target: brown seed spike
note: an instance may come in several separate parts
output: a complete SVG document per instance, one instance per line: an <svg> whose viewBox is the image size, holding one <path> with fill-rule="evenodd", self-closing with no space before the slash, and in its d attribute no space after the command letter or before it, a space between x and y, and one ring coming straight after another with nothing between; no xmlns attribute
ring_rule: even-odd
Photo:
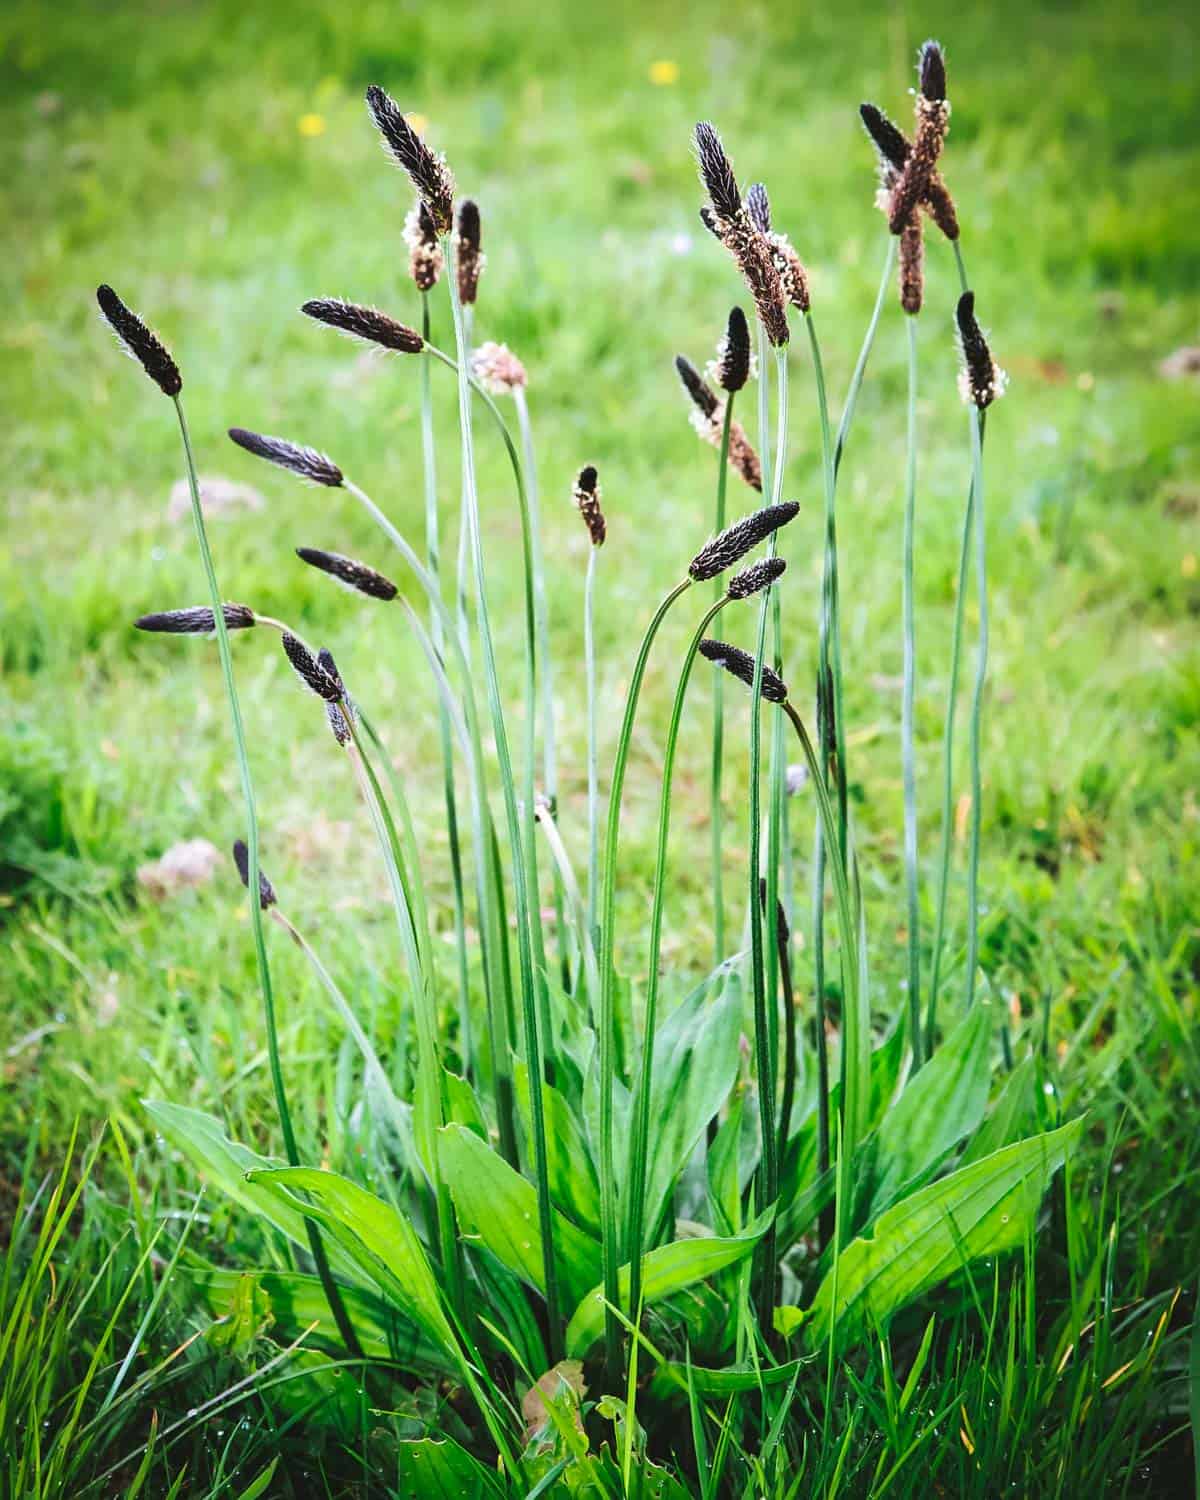
<svg viewBox="0 0 1200 1500"><path fill-rule="evenodd" d="M876 149L882 165L897 175L902 171L912 148L903 132L875 104L863 103L860 107L860 118Z"/></svg>
<svg viewBox="0 0 1200 1500"><path fill-rule="evenodd" d="M696 124L694 135L700 175L715 214L722 219L730 220L737 215L742 206L734 172L715 127L709 121Z"/></svg>
<svg viewBox="0 0 1200 1500"><path fill-rule="evenodd" d="M398 591L397 586L383 574L365 564L336 553L305 547L297 547L295 552L304 562L326 573L348 587L369 597L387 602L395 598Z"/></svg>
<svg viewBox="0 0 1200 1500"><path fill-rule="evenodd" d="M606 538L606 524L601 505L601 491L596 466L588 465L580 470L573 491L573 498L587 527L593 548L602 546Z"/></svg>
<svg viewBox="0 0 1200 1500"><path fill-rule="evenodd" d="M692 364L682 355L677 355L675 361L675 366L681 380L698 411L711 420L720 408L720 399Z"/></svg>
<svg viewBox="0 0 1200 1500"><path fill-rule="evenodd" d="M745 202L747 213L753 226L765 235L771 233L771 210L768 192L764 184L760 182L752 185L747 191Z"/></svg>
<svg viewBox="0 0 1200 1500"><path fill-rule="evenodd" d="M916 132L912 150L892 192L889 208L889 226L893 235L901 233L910 215L927 196L935 176L937 164L948 129L950 106L943 100L932 100L919 93L916 100Z"/></svg>
<svg viewBox="0 0 1200 1500"><path fill-rule="evenodd" d="M479 279L484 265L484 258L481 248L481 220L477 204L472 199L464 199L459 207L456 243L456 262L460 302L465 306L474 304L477 299Z"/></svg>
<svg viewBox="0 0 1200 1500"><path fill-rule="evenodd" d="M736 564L751 550L795 517L799 509L798 502L783 502L764 507L734 523L709 541L693 559L688 571L693 580L699 582L713 578Z"/></svg>
<svg viewBox="0 0 1200 1500"><path fill-rule="evenodd" d="M239 876L244 887L249 891L249 853L246 843L239 838L233 845L233 856ZM260 907L264 910L276 904L276 894L270 881L260 867L259 876Z"/></svg>
<svg viewBox="0 0 1200 1500"><path fill-rule="evenodd" d="M231 440L247 451L293 473L311 482L331 487L341 487L344 477L341 470L328 456L314 449L293 443L281 438L261 434L234 426L227 431Z"/></svg>
<svg viewBox="0 0 1200 1500"><path fill-rule="evenodd" d="M699 652L706 660L728 672L752 690L755 676L755 658L740 648L712 639L705 639L700 642ZM784 682L774 670L764 663L761 670L761 696L765 701L781 704L788 700L788 691Z"/></svg>
<svg viewBox="0 0 1200 1500"><path fill-rule="evenodd" d="M444 257L433 221L423 201L419 197L406 216L403 233L404 242L409 250L409 272L418 289L423 292L431 291L439 279L444 265Z"/></svg>
<svg viewBox="0 0 1200 1500"><path fill-rule="evenodd" d="M398 352L409 354L419 354L424 347L424 340L418 332L377 309L336 299L314 299L304 303L301 310L308 316L358 339Z"/></svg>
<svg viewBox="0 0 1200 1500"><path fill-rule="evenodd" d="M931 101L943 102L946 98L947 84L944 58L940 44L932 39L923 43L919 56L919 85L921 94Z"/></svg>
<svg viewBox="0 0 1200 1500"><path fill-rule="evenodd" d="M732 600L742 600L751 597L769 587L781 577L786 569L786 561L780 557L767 557L740 571L727 584L727 597Z"/></svg>
<svg viewBox="0 0 1200 1500"><path fill-rule="evenodd" d="M295 636L285 631L282 638L283 649L300 680L315 694L329 703L338 703L343 695L343 690L338 680L312 656L305 645Z"/></svg>
<svg viewBox="0 0 1200 1500"><path fill-rule="evenodd" d="M439 234L449 234L453 226L454 180L443 158L433 153L405 118L397 103L378 85L371 85L365 93L368 107L390 155L408 175L427 207Z"/></svg>
<svg viewBox="0 0 1200 1500"><path fill-rule="evenodd" d="M731 394L744 388L750 375L751 351L749 328L745 315L740 306L730 310L726 332L719 346L715 374L720 387Z"/></svg>
<svg viewBox="0 0 1200 1500"><path fill-rule="evenodd" d="M918 212L914 210L899 237L899 279L901 307L906 314L915 315L920 312L923 303L924 281L923 261L924 257L922 224Z"/></svg>
<svg viewBox="0 0 1200 1500"><path fill-rule="evenodd" d="M964 400L983 411L1006 390L1007 376L996 363L975 315L973 291L967 291L961 296L957 306L956 315L964 366L959 378L959 388Z"/></svg>
<svg viewBox="0 0 1200 1500"><path fill-rule="evenodd" d="M141 364L145 372L168 397L175 398L182 390L182 378L175 361L158 338L147 326L122 300L110 285L102 284L97 289L97 301L105 318L128 353Z"/></svg>
<svg viewBox="0 0 1200 1500"><path fill-rule="evenodd" d="M214 612L211 607L199 606L143 615L134 622L135 628L146 632L176 634L210 634L216 629ZM247 629L256 625L256 615L247 605L226 602L221 608L227 630Z"/></svg>

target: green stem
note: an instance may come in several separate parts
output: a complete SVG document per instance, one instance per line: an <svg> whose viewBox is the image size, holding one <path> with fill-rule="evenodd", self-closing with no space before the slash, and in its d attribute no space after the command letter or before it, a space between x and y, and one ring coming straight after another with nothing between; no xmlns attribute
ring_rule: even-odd
<svg viewBox="0 0 1200 1500"><path fill-rule="evenodd" d="M597 929L597 911L599 876L599 813L596 680L596 661L594 631L594 593L598 548L591 545L586 575L584 599L584 641L587 712L587 790L589 841L588 848L587 913L587 931L590 942L594 945L598 942Z"/></svg>
<svg viewBox="0 0 1200 1500"><path fill-rule="evenodd" d="M619 1227L613 1132L615 1057L615 892L621 806L625 773L636 710L651 646L671 606L692 585L690 577L683 578L660 603L642 639L626 699L624 715L617 743L609 793L600 917L601 946L600 965L601 983L599 1021L600 1157L599 1168L602 1214L602 1257L605 1303L605 1348L608 1381L620 1380L620 1333L614 1310L619 1302Z"/></svg>
<svg viewBox="0 0 1200 1500"><path fill-rule="evenodd" d="M656 1029L663 913L665 897L673 772L686 692L699 646L714 618L729 601L725 593L706 610L689 643L680 673L667 732L661 775L657 848L651 911L642 1045L627 1180L629 1196L624 1250L630 1265L629 1319L636 1325L640 1315L642 1260L644 1251L646 1170L650 1116L654 1041Z"/></svg>
<svg viewBox="0 0 1200 1500"><path fill-rule="evenodd" d="M872 349L889 286L896 253L897 239L889 234L884 265L874 306L846 395L834 450L833 465L835 479L838 474L870 353Z"/></svg>
<svg viewBox="0 0 1200 1500"><path fill-rule="evenodd" d="M512 856L526 1058L529 1075L534 1160L551 1360L560 1359L562 1335L552 1209L550 1200L544 1110L541 1085L544 1079L539 1038L538 1005L545 974L535 975L533 957L533 922L538 915L530 910L530 898L536 899L536 887L527 880L537 855L524 847L486 596L486 579L475 478L470 387L468 375L466 336L455 274L445 277L449 288L458 360L459 410L463 484L475 578L477 618ZM532 847L535 815L530 774L527 783L529 843ZM450 236L443 237L443 250L448 266L452 261Z"/></svg>
<svg viewBox="0 0 1200 1500"><path fill-rule="evenodd" d="M724 674L716 671L713 675L713 714L711 780L711 814L713 909L715 964L722 962L725 956L725 907L723 889L723 816L722 793L724 725ZM726 526L726 502L729 442L735 393L729 393L726 398L719 455L714 528L714 534L720 533ZM718 578L714 583L714 602L724 597L724 586Z"/></svg>
<svg viewBox="0 0 1200 1500"><path fill-rule="evenodd" d="M469 984L469 965L466 942L464 882L449 720L439 695L439 733L453 890L455 935L458 960L459 1010L459 1051L464 1072L470 1075L472 1048ZM429 362L422 359L420 380L421 426L425 501L426 549L429 573L440 592L440 546L431 373ZM439 612L430 606L430 631L435 646L440 653L443 648L443 633ZM429 342L431 330L431 309L428 291L421 292L423 338Z"/></svg>
<svg viewBox="0 0 1200 1500"><path fill-rule="evenodd" d="M982 463L984 413L976 407L971 407L972 486L975 498L975 528L979 630L976 674L973 698L970 737L972 808L968 871L968 919L965 998L968 1009L974 1003L978 955L979 919L978 881L982 816L981 739L983 702L986 680L989 639L986 556L986 536Z"/></svg>
<svg viewBox="0 0 1200 1500"><path fill-rule="evenodd" d="M287 1159L291 1166L299 1165L299 1155L287 1100L279 1052L272 983L266 951L259 887L260 881L258 824L254 789L250 771L244 727L235 682L229 636L224 619L223 604L205 526L194 457L182 402L177 395L174 400L184 451L194 525L213 610L219 657L229 706L238 768L244 800L247 836L249 909L264 1013L269 1068ZM362 1360L363 1352L330 1268L319 1229L306 1218L306 1229L313 1260L330 1310L350 1357Z"/></svg>
<svg viewBox="0 0 1200 1500"><path fill-rule="evenodd" d="M901 736L904 814L904 851L907 897L907 940L909 1021L914 1070L921 1068L923 1057L920 1010L920 956L915 745L915 623L914 572L917 432L916 427L917 378L917 317L906 318L908 334L908 389L906 490L903 549L903 680Z"/></svg>

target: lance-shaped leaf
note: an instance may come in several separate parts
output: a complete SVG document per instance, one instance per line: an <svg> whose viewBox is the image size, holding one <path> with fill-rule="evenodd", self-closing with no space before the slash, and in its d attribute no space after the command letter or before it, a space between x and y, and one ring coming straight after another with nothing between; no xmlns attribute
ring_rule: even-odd
<svg viewBox="0 0 1200 1500"><path fill-rule="evenodd" d="M846 1348L876 1324L885 1324L895 1312L975 1259L1019 1247L1030 1233L1044 1192L1081 1131L1083 1120L1077 1120L1055 1131L1013 1144L926 1187L892 1207L878 1219L868 1237L860 1237L847 1246L818 1288L806 1329L809 1349L822 1348L833 1329L837 1346Z"/></svg>

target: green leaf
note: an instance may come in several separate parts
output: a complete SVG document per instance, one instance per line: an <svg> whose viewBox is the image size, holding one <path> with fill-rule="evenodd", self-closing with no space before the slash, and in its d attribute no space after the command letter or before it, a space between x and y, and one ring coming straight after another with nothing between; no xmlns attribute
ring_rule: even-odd
<svg viewBox="0 0 1200 1500"><path fill-rule="evenodd" d="M364 1272L444 1349L458 1365L462 1354L442 1307L439 1290L424 1249L411 1223L392 1206L336 1173L305 1167L252 1171L250 1180L319 1223L350 1254ZM309 1194L313 1202L294 1195L297 1189Z"/></svg>
<svg viewBox="0 0 1200 1500"><path fill-rule="evenodd" d="M716 1370L667 1361L657 1367L651 1388L674 1387L687 1390L689 1386L700 1396L725 1396L788 1384L804 1366L811 1363L814 1355L775 1366L762 1365L756 1368L731 1367Z"/></svg>
<svg viewBox="0 0 1200 1500"><path fill-rule="evenodd" d="M1029 1233L1047 1186L1083 1127L1080 1119L1059 1130L1011 1145L924 1188L887 1210L876 1222L869 1236L858 1238L846 1247L819 1287L810 1312L808 1347L819 1350L835 1327L838 1345L845 1346L864 1334L872 1324L883 1324L899 1309L958 1270L968 1260L1018 1247Z"/></svg>
<svg viewBox="0 0 1200 1500"><path fill-rule="evenodd" d="M542 1252L535 1187L467 1129L453 1123L439 1130L439 1164L454 1201L464 1235L475 1236L503 1264L544 1295ZM600 1247L598 1242L554 1210L554 1250L568 1298L575 1301L599 1279Z"/></svg>
<svg viewBox="0 0 1200 1500"><path fill-rule="evenodd" d="M740 975L723 965L680 1004L660 1026L655 1037L648 1148L645 1225L651 1235L667 1207L676 1181L701 1139L708 1121L720 1110L737 1077L742 1004ZM713 999L708 998L717 977L724 980Z"/></svg>
<svg viewBox="0 0 1200 1500"><path fill-rule="evenodd" d="M910 1079L899 1099L885 1115L875 1135L874 1166L868 1193L856 1218L856 1224L867 1224L908 1191L931 1177L959 1141L975 1131L986 1109L990 1079L989 1047L993 1020L991 1009L983 1004L973 1007L924 1067Z"/></svg>
<svg viewBox="0 0 1200 1500"><path fill-rule="evenodd" d="M726 1119L721 1125L706 1158L709 1194L717 1227L727 1233L736 1233L741 1226L742 1209L739 1164L744 1109L741 1095L733 1101Z"/></svg>
<svg viewBox="0 0 1200 1500"><path fill-rule="evenodd" d="M293 1201L254 1183L249 1177L252 1172L272 1169L279 1164L226 1137L218 1120L202 1112L166 1102L143 1100L143 1108L159 1130L192 1164L201 1175L252 1215L265 1219L294 1243L309 1248L303 1213ZM362 1280L352 1258L332 1247L331 1261L337 1268Z"/></svg>
<svg viewBox="0 0 1200 1500"><path fill-rule="evenodd" d="M1031 1056L1018 1065L1008 1077L990 1113L968 1143L960 1165L966 1165L993 1153L1001 1148L1043 1127L1041 1083L1038 1060Z"/></svg>
<svg viewBox="0 0 1200 1500"><path fill-rule="evenodd" d="M495 1475L479 1461L452 1439L424 1439L400 1442L397 1446L398 1494L405 1500L502 1500L503 1491Z"/></svg>
<svg viewBox="0 0 1200 1500"><path fill-rule="evenodd" d="M236 1496L234 1500L256 1500L265 1493L273 1478L279 1462L278 1454L256 1477L249 1485Z"/></svg>
<svg viewBox="0 0 1200 1500"><path fill-rule="evenodd" d="M661 1300L738 1262L750 1255L769 1227L773 1212L769 1210L758 1216L740 1235L727 1237L703 1236L676 1240L649 1252L643 1259L643 1296L646 1304ZM566 1343L568 1357L583 1357L602 1334L604 1322L604 1297L601 1285L595 1287L580 1301L568 1325ZM627 1264L619 1270L619 1296L623 1306L629 1297L630 1268Z"/></svg>
<svg viewBox="0 0 1200 1500"><path fill-rule="evenodd" d="M580 1123L561 1093L549 1084L543 1082L542 1093L546 1127L547 1160L551 1197L561 1210L579 1226L599 1236L600 1228L600 1203L597 1173ZM515 1087L523 1125L529 1139L531 1135L530 1099L528 1069L522 1061L514 1069Z"/></svg>

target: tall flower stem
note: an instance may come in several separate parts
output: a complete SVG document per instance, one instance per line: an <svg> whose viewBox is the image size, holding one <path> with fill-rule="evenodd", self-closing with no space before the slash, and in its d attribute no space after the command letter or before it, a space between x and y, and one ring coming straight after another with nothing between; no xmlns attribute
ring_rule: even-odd
<svg viewBox="0 0 1200 1500"><path fill-rule="evenodd" d="M553 817L557 817L558 791L553 676L545 582L545 565L541 531L540 498L533 435L525 390L518 386L513 393L521 440L532 548L533 580L542 724L543 789ZM570 964L562 882L555 868L554 879L555 922L560 970L564 987L569 989Z"/></svg>
<svg viewBox="0 0 1200 1500"><path fill-rule="evenodd" d="M725 958L725 910L723 886L723 817L722 794L724 727L724 692L723 673L714 673L711 778L711 825L714 949L714 963L719 964ZM714 526L714 535L723 530L726 524L726 502L729 444L735 393L729 392L726 398L719 455ZM719 578L714 583L714 603L724 596L724 588Z"/></svg>
<svg viewBox="0 0 1200 1500"><path fill-rule="evenodd" d="M779 1174L778 1145L775 1118L776 993L778 962L777 944L770 942L771 962L764 963L763 917L759 883L761 876L761 686L767 639L767 624L773 589L761 599L751 701L749 767L750 787L749 830L749 915L755 1054L761 1153L757 1207L761 1213L778 1199ZM775 1257L775 1234L773 1226L765 1234L757 1255L759 1320L764 1339L771 1336L776 1272ZM777 448L772 489L773 500L779 501L787 433L787 346L776 348L777 406ZM778 888L778 869L769 829L769 856L766 876L768 909L774 914ZM782 755L772 757L773 769L782 774ZM764 428L765 405L760 388L760 423ZM760 383L766 384L767 364L760 362ZM772 535L768 554L775 554L778 536ZM770 482L764 471L764 487ZM775 796L773 783L768 795Z"/></svg>
<svg viewBox="0 0 1200 1500"><path fill-rule="evenodd" d="M904 850L907 904L907 939L909 1027L914 1069L919 1069L924 1058L921 1034L920 961L914 708L915 704L915 624L914 575L917 434L916 429L917 372L917 317L907 316L908 364L907 455L903 550L903 633L902 762L904 817Z"/></svg>
<svg viewBox="0 0 1200 1500"><path fill-rule="evenodd" d="M515 1101L509 1052L510 1029L507 1022L509 981L508 966L503 960L504 929L498 908L502 898L491 877L491 848L492 842L481 731L468 654L435 582L408 541L367 493L347 477L342 486L359 502L396 548L422 588L428 603L441 622L444 639L450 643L458 659L463 682L463 705L470 742L473 836L476 853L476 886L484 953L485 992L487 997L489 1043L495 1087L501 1151L510 1164L516 1165Z"/></svg>
<svg viewBox="0 0 1200 1500"><path fill-rule="evenodd" d="M889 234L883 270L876 298L844 402L834 449L833 465L835 480L839 471L867 365L890 284L896 253L897 239Z"/></svg>
<svg viewBox="0 0 1200 1500"><path fill-rule="evenodd" d="M266 951L261 903L259 899L260 877L258 823L255 797L222 600L207 535L190 436L181 399L176 394L174 400L184 452L194 527L211 600L220 660L230 715L245 808L250 918L263 1005L269 1068L288 1165L299 1166L300 1160L287 1099L279 1051L272 981ZM306 1218L306 1230L314 1264L336 1326L351 1357L362 1360L363 1351L333 1276L319 1229Z"/></svg>
<svg viewBox="0 0 1200 1500"><path fill-rule="evenodd" d="M968 919L965 988L965 1001L968 1008L974 1003L978 952L979 920L978 881L982 814L981 740L983 701L986 681L989 641L986 554L986 536L982 463L984 413L973 405L970 409L972 461L972 487L975 498L974 510L979 628L976 671L970 733L972 808L968 869Z"/></svg>
<svg viewBox="0 0 1200 1500"><path fill-rule="evenodd" d="M667 732L661 775L657 849L651 912L641 1059L638 1072L627 1182L629 1197L627 1208L624 1252L630 1263L629 1319L634 1325L639 1320L645 1231L645 1193L654 1047L661 955L662 919L665 898L673 771L686 693L698 648L714 618L729 601L724 591L704 614L689 643L681 669Z"/></svg>
<svg viewBox="0 0 1200 1500"><path fill-rule="evenodd" d="M628 690L623 719L617 742L609 794L600 911L601 952L600 956L599 1051L600 1133L599 1168L602 1223L602 1261L605 1302L605 1343L606 1377L610 1382L619 1380L621 1359L619 1325L614 1311L619 1302L620 1229L614 1151L614 1083L616 1067L615 1042L615 893L621 806L626 768L636 711L651 646L671 606L691 586L692 580L685 576L661 601L642 639Z"/></svg>
<svg viewBox="0 0 1200 1500"><path fill-rule="evenodd" d="M536 885L529 882L530 867L536 868L533 849L525 850L487 602L486 578L475 476L470 382L468 374L466 335L456 275L447 275L457 350L463 493L474 569L477 619L512 856L526 1061L530 1080L530 1103L537 1198L551 1359L561 1358L561 1325L552 1208L550 1200L544 1108L541 1084L544 1078L539 1033L539 998L546 978L534 972L532 924L538 916L529 905L536 896ZM529 775L527 783L529 841L532 845L535 811ZM449 235L443 239L443 252L450 265L452 244Z"/></svg>
<svg viewBox="0 0 1200 1500"><path fill-rule="evenodd" d="M459 1050L464 1072L471 1072L472 1050L468 959L466 940L464 882L450 728L447 712L439 697L439 730L454 905L454 921L458 966L459 1010ZM428 361L422 360L420 375L421 428L425 503L426 553L429 573L440 591L440 550L435 438L434 434L431 369ZM444 636L439 612L430 606L430 631L438 651L443 650ZM431 312L429 294L421 292L423 338L429 342L431 330Z"/></svg>
<svg viewBox="0 0 1200 1500"><path fill-rule="evenodd" d="M587 790L588 824L587 931L591 944L598 945L597 912L599 880L599 815L596 657L594 631L594 602L595 578L599 548L590 545L584 592L584 641L587 712Z"/></svg>

